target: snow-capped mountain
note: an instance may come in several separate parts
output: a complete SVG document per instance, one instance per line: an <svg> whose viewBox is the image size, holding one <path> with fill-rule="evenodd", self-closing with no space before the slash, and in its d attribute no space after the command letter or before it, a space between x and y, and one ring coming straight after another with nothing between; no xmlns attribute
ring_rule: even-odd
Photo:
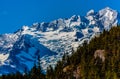
<svg viewBox="0 0 120 79"><path fill-rule="evenodd" d="M34 23L31 27L25 26L22 27L22 28L15 32L10 34L6 34L0 35L0 74L5 74L18 71L23 72L27 67L27 69L31 69L32 68L38 54L39 53L40 53L41 61L41 66L44 71L45 71L48 66L51 65L54 67L57 62L57 61L61 59L64 53L71 54L72 49L76 50L78 46L82 44L85 40L89 41L92 38L97 34L98 34L104 30L109 30L112 26L116 26L119 22L119 13L115 10L113 10L108 7L96 12L94 10L90 10L86 15L86 16L73 15L72 17L65 19L61 19L61 18L50 22L48 23L44 22L40 23Z"/></svg>

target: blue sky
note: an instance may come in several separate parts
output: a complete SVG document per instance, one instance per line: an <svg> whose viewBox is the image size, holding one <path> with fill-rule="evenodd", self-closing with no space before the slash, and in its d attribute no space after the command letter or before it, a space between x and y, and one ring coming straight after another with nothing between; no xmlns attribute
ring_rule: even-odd
<svg viewBox="0 0 120 79"><path fill-rule="evenodd" d="M87 11L91 10L89 9L95 9L93 10L97 11L108 6L112 8L113 9L118 10L120 13L120 0L0 0L0 34L6 33L10 33L15 31L20 28L24 25L31 25L35 22L43 22L43 21L47 22L60 18L68 18L72 16L73 15L85 15Z"/></svg>

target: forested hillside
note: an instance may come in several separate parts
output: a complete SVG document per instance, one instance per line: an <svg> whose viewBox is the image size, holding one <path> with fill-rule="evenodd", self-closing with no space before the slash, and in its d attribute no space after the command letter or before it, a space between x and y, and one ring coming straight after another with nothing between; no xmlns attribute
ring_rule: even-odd
<svg viewBox="0 0 120 79"><path fill-rule="evenodd" d="M62 60L58 62L54 69L50 66L47 70L47 71L46 75L42 74L39 63L36 65L34 67L30 72L25 72L25 74L23 75L19 73L14 74L10 75L3 75L0 79L120 79L120 26L116 27L112 27L110 31L105 31L104 29L103 33L102 33L94 38L93 38L88 44L86 40L83 45L79 46L78 50L75 52L70 56L66 55L66 54L64 55ZM39 59L39 55L37 60L40 61Z"/></svg>
<svg viewBox="0 0 120 79"><path fill-rule="evenodd" d="M62 60L63 61L59 61L55 68L56 69L49 68L46 76L49 79L120 79L120 27L118 26L119 27L114 27L109 31L105 31L99 36L97 36L89 42L89 44L88 45L86 41L82 46L80 46L76 52L74 52L72 56L70 56L64 55L64 56Z"/></svg>

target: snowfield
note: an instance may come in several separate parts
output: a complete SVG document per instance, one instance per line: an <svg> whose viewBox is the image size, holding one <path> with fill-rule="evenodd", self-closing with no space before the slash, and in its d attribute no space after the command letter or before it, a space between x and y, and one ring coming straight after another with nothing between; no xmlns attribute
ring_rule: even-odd
<svg viewBox="0 0 120 79"><path fill-rule="evenodd" d="M77 50L77 47L87 40L88 42L97 35L105 29L106 30L108 30L113 26L117 25L119 22L119 14L116 10L112 10L112 9L108 7L103 9L98 12L93 11L95 10L90 10L87 14L86 16L73 15L71 18L63 19L60 18L60 19L52 21L48 23L43 22L41 23L34 23L31 27L27 26L23 26L20 30L16 31L15 33L7 34L0 35L0 74L6 74L18 71L23 72L26 67L29 70L33 67L34 63L36 60L36 58L40 52L41 64L41 66L44 72L46 72L46 68L50 65L55 66L58 60L62 60L61 59L65 52L66 53L70 55L72 53L72 49Z"/></svg>

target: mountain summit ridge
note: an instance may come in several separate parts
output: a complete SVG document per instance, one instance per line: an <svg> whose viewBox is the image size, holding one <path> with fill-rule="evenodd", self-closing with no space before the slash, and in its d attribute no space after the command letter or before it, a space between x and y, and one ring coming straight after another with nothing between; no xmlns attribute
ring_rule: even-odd
<svg viewBox="0 0 120 79"><path fill-rule="evenodd" d="M115 10L112 9L108 7L96 12L94 10L90 10L86 15L86 16L73 15L72 17L64 19L60 19L62 18L46 23L45 22L39 23L34 23L31 27L27 26L23 26L21 29L14 33L8 34L4 34L0 35L0 74L6 74L18 71L23 72L26 67L29 70L33 67L34 63L35 59L36 60L35 56L36 56L38 52L36 51L40 50L41 64L42 69L46 72L46 68L50 65L51 65L54 67L57 62L57 61L61 59L64 53L72 54L72 49L76 50L79 45L80 45L86 40L88 41L92 39L95 35L101 33L105 28L105 30L109 30L112 26L117 26L117 25L119 22L119 13Z"/></svg>

